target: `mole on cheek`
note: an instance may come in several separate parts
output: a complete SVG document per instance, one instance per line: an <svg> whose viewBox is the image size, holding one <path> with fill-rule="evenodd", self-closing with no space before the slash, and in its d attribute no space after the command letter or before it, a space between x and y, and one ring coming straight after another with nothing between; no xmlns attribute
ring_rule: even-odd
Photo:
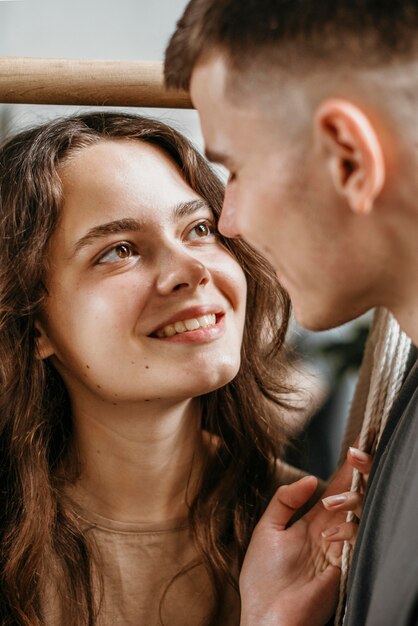
<svg viewBox="0 0 418 626"><path fill-rule="evenodd" d="M89 369L90 369L90 366L86 364L86 368Z"/></svg>
<svg viewBox="0 0 418 626"><path fill-rule="evenodd" d="M149 369L149 366L147 365L146 364L145 369Z"/></svg>

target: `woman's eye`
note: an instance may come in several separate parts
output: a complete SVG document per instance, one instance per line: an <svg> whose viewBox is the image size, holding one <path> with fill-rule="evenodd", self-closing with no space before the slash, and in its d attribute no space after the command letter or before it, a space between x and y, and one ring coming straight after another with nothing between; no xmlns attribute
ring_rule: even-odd
<svg viewBox="0 0 418 626"><path fill-rule="evenodd" d="M189 233L188 238L190 240L197 241L195 240L203 239L212 238L216 237L216 230L215 226L211 223L207 222L201 222L192 228Z"/></svg>
<svg viewBox="0 0 418 626"><path fill-rule="evenodd" d="M120 261L137 255L130 243L125 243L120 243L114 246L100 257L98 260L98 263L111 263Z"/></svg>

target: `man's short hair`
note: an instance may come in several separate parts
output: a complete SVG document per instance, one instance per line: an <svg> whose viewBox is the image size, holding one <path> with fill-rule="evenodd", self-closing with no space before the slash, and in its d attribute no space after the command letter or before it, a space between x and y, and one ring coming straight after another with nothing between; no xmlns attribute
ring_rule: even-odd
<svg viewBox="0 0 418 626"><path fill-rule="evenodd" d="M207 55L213 52L223 53L230 68L240 73L260 63L292 70L293 66L312 68L312 64L338 63L350 67L374 67L407 57L418 47L418 0L190 0L167 47L165 62L165 78L167 87L188 89L194 66Z"/></svg>

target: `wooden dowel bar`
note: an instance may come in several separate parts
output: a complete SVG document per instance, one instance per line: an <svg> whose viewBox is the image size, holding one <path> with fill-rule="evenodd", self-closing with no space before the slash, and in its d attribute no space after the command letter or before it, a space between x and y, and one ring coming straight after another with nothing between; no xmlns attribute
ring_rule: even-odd
<svg viewBox="0 0 418 626"><path fill-rule="evenodd" d="M183 92L167 91L163 83L163 67L161 62L54 59L18 57L0 57L0 103L105 106L122 106L176 108L193 108L188 94Z"/></svg>

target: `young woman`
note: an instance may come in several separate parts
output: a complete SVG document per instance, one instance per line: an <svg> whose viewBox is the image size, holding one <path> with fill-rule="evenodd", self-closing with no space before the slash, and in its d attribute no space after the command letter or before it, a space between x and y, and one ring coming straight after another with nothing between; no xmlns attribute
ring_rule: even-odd
<svg viewBox="0 0 418 626"><path fill-rule="evenodd" d="M181 135L162 123L129 115L97 113L56 121L16 135L3 146L0 155L1 212L0 221L0 516L0 616L2 625L47 626L142 626L235 625L239 623L238 573L251 533L275 488L286 479L276 466L285 432L278 416L287 402L280 355L289 313L289 302L268 265L242 241L226 241L215 231L223 196L223 187L202 158Z"/></svg>

